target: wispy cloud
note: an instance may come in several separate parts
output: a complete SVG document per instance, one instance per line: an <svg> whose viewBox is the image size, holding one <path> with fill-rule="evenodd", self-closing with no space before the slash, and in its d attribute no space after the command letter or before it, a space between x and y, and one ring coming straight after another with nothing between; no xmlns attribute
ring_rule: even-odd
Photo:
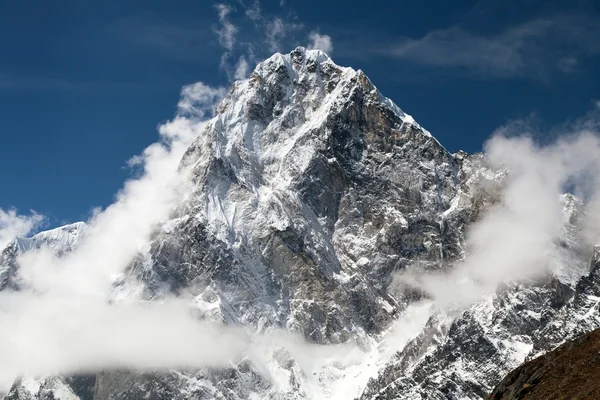
<svg viewBox="0 0 600 400"><path fill-rule="evenodd" d="M241 56L239 59L237 64L235 70L234 78L238 80L244 79L248 76L250 67L245 57Z"/></svg>
<svg viewBox="0 0 600 400"><path fill-rule="evenodd" d="M232 6L224 3L215 5L218 14L219 24L214 30L224 51L220 60L220 67L227 75L230 80L246 78L254 64L276 52L284 52L289 47L296 45L296 35L303 29L303 25L294 19L276 15L268 15L264 13L258 0L254 0L252 3L238 2L242 10L238 10ZM266 44L263 46L256 43ZM235 25L232 20L236 21Z"/></svg>
<svg viewBox="0 0 600 400"><path fill-rule="evenodd" d="M165 21L158 21L141 17L122 18L108 26L108 30L119 37L144 48L153 49L165 56L184 60L201 58L205 52L207 43L211 38L211 33L210 29L200 24L194 26L180 23L173 23Z"/></svg>
<svg viewBox="0 0 600 400"><path fill-rule="evenodd" d="M215 31L218 37L220 45L231 52L235 44L235 36L238 31L237 27L233 25L229 19L229 14L234 10L231 6L223 4L216 4L215 7L218 12L219 24Z"/></svg>
<svg viewBox="0 0 600 400"><path fill-rule="evenodd" d="M252 20L256 21L262 19L262 11L260 5L260 1L256 0L246 9L246 16Z"/></svg>
<svg viewBox="0 0 600 400"><path fill-rule="evenodd" d="M455 26L430 32L420 38L401 38L380 52L381 54L408 62L426 66L463 69L479 77L488 78L516 78L522 77L546 80L554 72L568 73L575 71L581 59L591 55L600 54L600 21L581 15L560 15L550 17L538 18L505 29L499 33L491 35L472 32L464 28Z"/></svg>
<svg viewBox="0 0 600 400"><path fill-rule="evenodd" d="M287 33L287 29L281 18L276 18L271 21L267 23L266 28L267 44L268 43L271 51L274 52L280 51L281 47L280 41L285 37Z"/></svg>

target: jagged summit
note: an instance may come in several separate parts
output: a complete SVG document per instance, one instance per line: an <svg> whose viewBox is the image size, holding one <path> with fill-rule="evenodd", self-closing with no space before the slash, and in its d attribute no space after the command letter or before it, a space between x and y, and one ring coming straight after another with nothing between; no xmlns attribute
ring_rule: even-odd
<svg viewBox="0 0 600 400"><path fill-rule="evenodd" d="M382 170L389 170L378 179L403 179L402 174L392 177L391 164L395 164L396 171L421 170L425 196L433 188L431 156L442 165L440 171L450 168L438 182L446 187L440 191L435 191L435 197L443 202L439 208L445 208L454 195L446 181L458 172L456 162L443 147L390 100L383 96L361 71L337 66L321 51L298 48L288 54L276 54L260 64L247 80L237 82L218 108L217 115L204 134L199 137L187 154L196 164L196 179L205 196L213 192L206 186L217 185L223 194L223 181L233 180L228 190L238 192L235 203L219 196L210 195L204 199L209 224L221 231L219 238L228 241L232 237L242 240L240 234L251 240L244 232L260 225L287 227L289 218L278 204L301 186L308 185L308 179L314 178L320 187L305 187L317 197L304 201L319 202L319 197L327 196L330 204L317 206L317 218L326 217L330 230L335 222L338 198L350 181L361 181L375 171L366 164L381 164ZM245 212L253 215L250 225L243 223ZM416 185L408 190L421 191ZM421 156L428 162L418 163ZM420 148L428 154L418 154Z"/></svg>
<svg viewBox="0 0 600 400"><path fill-rule="evenodd" d="M267 81L304 86L308 85L314 89L319 89L322 93L330 94L341 81L352 81L364 85L366 90L375 92L381 102L387 106L406 122L416 124L415 120L409 115L405 113L390 99L383 96L372 83L362 70L355 70L349 67L343 67L336 64L327 54L320 50L312 50L302 47L298 47L288 54L276 53L257 65L248 80L235 83L243 85L247 81ZM242 90L246 89L245 85Z"/></svg>

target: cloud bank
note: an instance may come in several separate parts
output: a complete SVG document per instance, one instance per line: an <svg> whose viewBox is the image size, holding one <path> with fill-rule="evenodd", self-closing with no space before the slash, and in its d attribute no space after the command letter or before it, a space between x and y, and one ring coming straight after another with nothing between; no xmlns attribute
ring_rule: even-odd
<svg viewBox="0 0 600 400"><path fill-rule="evenodd" d="M59 257L46 248L20 255L17 260L19 264L18 278L21 290L14 292L5 290L0 293L0 386L6 389L18 375L60 374L126 367L139 369L181 367L222 366L241 352L249 342L239 330L198 322L191 311L189 299L166 299L162 302L140 303L131 298L124 304L110 302L114 283L126 267L148 242L154 229L168 219L175 206L187 195L190 183L188 169L180 164L184 152L203 129L216 104L225 93L224 89L197 83L183 88L176 117L159 127L160 139L131 160L130 164L137 165L141 170L140 176L125 183L112 205L96 212L88 223L83 241L74 251ZM18 216L13 210L0 213L0 236L3 240L27 233L42 220L37 214L27 217Z"/></svg>
<svg viewBox="0 0 600 400"><path fill-rule="evenodd" d="M434 299L441 308L465 307L494 292L502 282L535 279L549 270L556 270L556 243L563 233L565 219L560 197L568 189L581 196L589 204L596 205L600 199L600 136L596 130L588 128L598 125L594 119L588 119L586 123L577 125L568 135L560 136L555 142L543 145L537 144L531 137L519 132L517 137L510 127L499 130L484 146L487 159L495 169L508 168L508 174L501 191L499 203L492 206L468 232L466 257L447 273L428 274L421 271L402 273L395 277L395 283L401 286L407 285L421 289ZM584 228L590 249L600 238L600 225L596 224L598 212L591 210L588 214L594 223Z"/></svg>
<svg viewBox="0 0 600 400"><path fill-rule="evenodd" d="M5 248L9 242L17 236L23 236L27 235L40 226L44 219L43 216L33 212L29 215L19 215L15 209L4 210L0 208L0 250Z"/></svg>

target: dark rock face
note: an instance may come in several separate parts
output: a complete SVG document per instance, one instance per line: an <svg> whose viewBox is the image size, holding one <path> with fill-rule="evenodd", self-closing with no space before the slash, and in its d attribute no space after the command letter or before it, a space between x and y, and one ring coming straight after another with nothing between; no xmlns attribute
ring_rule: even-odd
<svg viewBox="0 0 600 400"><path fill-rule="evenodd" d="M25 400L23 399L59 400L64 398L86 400L93 400L97 398L96 383L97 379L95 375L77 375L64 378L54 377L36 381L29 379L30 382L26 382L22 379L16 380L9 392L5 397L5 400Z"/></svg>
<svg viewBox="0 0 600 400"><path fill-rule="evenodd" d="M596 399L600 397L600 330L597 330L579 337L560 346L556 349L533 360L527 362L508 374L486 399L491 400L527 400L564 399Z"/></svg>
<svg viewBox="0 0 600 400"><path fill-rule="evenodd" d="M17 383L9 393L9 399L39 398L60 389L86 400L93 385L93 399L344 399L481 399L508 372L530 356L551 349L576 333L593 329L597 320L572 318L589 312L599 294L596 262L590 275L569 280L551 273L545 281L509 285L467 309L443 311L420 308L414 317L421 322L411 322L405 318L425 296L413 290L399 293L389 288L393 273L417 266L425 270L444 270L465 255L464 243L468 227L496 200L504 174L490 169L482 155L451 154L389 99L384 98L362 72L338 66L322 53L299 48L287 55L277 54L259 65L248 80L236 83L201 136L187 150L181 164L193 167L194 192L180 203L172 217L155 234L146 253L138 255L115 286L116 293L140 284L145 301L181 293L192 294L199 318L244 326L254 331L267 332L278 329L294 332L314 346L353 342L365 353L359 364L334 360L316 370L307 369L295 356L277 344L267 349L263 365L247 360L222 370L140 372L108 370L90 378L40 378L35 385ZM578 268L582 264L575 219L569 218L561 252ZM3 254L0 287L9 285L17 265L9 247ZM387 339L405 324L416 330L397 345ZM574 199L564 198L565 209L574 212Z"/></svg>
<svg viewBox="0 0 600 400"><path fill-rule="evenodd" d="M574 288L552 276L545 281L500 288L497 294L488 300L475 305L451 319L449 324L443 324L443 317L434 314L418 336L407 344L378 376L370 381L362 398L387 399L420 398L427 399L484 398L507 372L516 367L526 358L551 350L568 339L600 327L598 320L594 317L600 278L597 273L598 261L593 259L590 273L580 278Z"/></svg>
<svg viewBox="0 0 600 400"><path fill-rule="evenodd" d="M0 265L4 266L0 274L0 290L6 290L4 289L14 290L18 289L18 284L15 280L15 275L18 268L16 261L16 257L18 253L18 248L16 242L12 242L3 250L0 256Z"/></svg>

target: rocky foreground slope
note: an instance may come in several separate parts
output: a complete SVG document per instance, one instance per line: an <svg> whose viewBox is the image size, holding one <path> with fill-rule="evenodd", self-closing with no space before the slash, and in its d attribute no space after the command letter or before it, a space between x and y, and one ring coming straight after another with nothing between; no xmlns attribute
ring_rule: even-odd
<svg viewBox="0 0 600 400"><path fill-rule="evenodd" d="M505 377L502 381L486 399L491 400L538 400L555 399L559 400L590 399L600 399L600 331L596 330L564 344L552 351L522 365Z"/></svg>
<svg viewBox="0 0 600 400"><path fill-rule="evenodd" d="M466 229L497 199L506 171L492 171L482 155L450 154L434 137L377 90L362 71L341 67L320 51L298 48L287 55L277 54L260 64L247 80L236 82L203 133L189 148L181 163L193 166L194 193L185 199L115 285L115 294L151 301L184 291L193 295L192 305L200 317L266 334L282 330L296 334L316 349L309 364L285 343L264 343L258 359L247 359L228 368L146 373L106 371L87 377L25 377L14 384L7 399L85 398L96 399L482 399L505 375L529 357L551 349L573 336L600 327L597 308L600 297L598 255L589 266L593 250L580 247L579 227L583 204L570 194L562 197L565 219L563 236L556 241L555 267L541 282L511 283L466 309L441 311L419 291L394 289L391 278L395 272L445 270L465 255ZM30 250L19 238L1 254L0 287L18 289L17 253ZM85 225L61 229L65 246L54 251L71 251L74 237L85 241ZM343 357L324 350L341 343L352 343L354 357Z"/></svg>

